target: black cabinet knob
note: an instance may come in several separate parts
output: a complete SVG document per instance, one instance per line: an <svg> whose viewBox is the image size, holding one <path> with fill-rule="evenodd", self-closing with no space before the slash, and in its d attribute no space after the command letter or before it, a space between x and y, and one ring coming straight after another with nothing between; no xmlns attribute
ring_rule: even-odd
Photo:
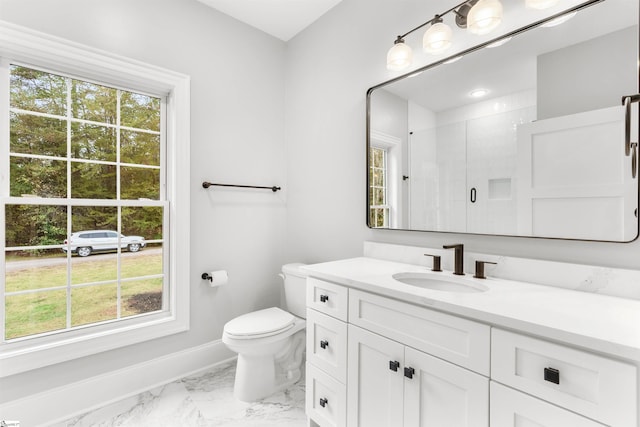
<svg viewBox="0 0 640 427"><path fill-rule="evenodd" d="M411 367L405 367L404 370L404 376L410 379L412 379L414 374L415 374L415 369Z"/></svg>
<svg viewBox="0 0 640 427"><path fill-rule="evenodd" d="M326 303L329 299L329 296L327 295L320 295L320 300L322 303Z"/></svg>
<svg viewBox="0 0 640 427"><path fill-rule="evenodd" d="M329 345L328 341L324 340L320 341L320 346L322 349L326 349Z"/></svg>
<svg viewBox="0 0 640 427"><path fill-rule="evenodd" d="M324 408L328 404L328 400L326 398L322 398L319 400L320 406Z"/></svg>
<svg viewBox="0 0 640 427"><path fill-rule="evenodd" d="M560 380L560 374L559 370L552 368L544 368L544 380L550 382L557 384L559 384Z"/></svg>
<svg viewBox="0 0 640 427"><path fill-rule="evenodd" d="M395 372L397 372L400 365L398 361L389 361L389 369Z"/></svg>

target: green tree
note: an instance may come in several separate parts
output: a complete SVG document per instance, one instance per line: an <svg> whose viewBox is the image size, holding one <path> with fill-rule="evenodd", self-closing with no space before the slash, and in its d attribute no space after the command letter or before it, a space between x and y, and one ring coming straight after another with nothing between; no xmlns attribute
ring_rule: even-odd
<svg viewBox="0 0 640 427"><path fill-rule="evenodd" d="M67 169L70 164L71 197L87 199L116 199L119 167L121 199L158 199L160 194L160 174L158 169L138 167L134 165L160 166L160 154L161 103L158 98L73 79L12 64L10 71L10 105L12 109L10 121L10 195L16 197L34 196L50 198L67 198ZM44 245L61 244L68 233L88 229L117 229L117 209L113 207L72 207L72 230L67 230L66 208L53 206L9 205L5 215L7 246ZM124 207L122 211L122 231L126 234L137 234L149 239L162 239L162 208ZM121 125L132 129L123 129L117 135L118 105ZM19 155L43 155L50 158L30 158ZM116 165L118 149L121 161L127 165ZM67 113L70 109L73 118L69 127ZM38 116L30 112L49 114L54 117ZM70 158L66 155L70 140Z"/></svg>

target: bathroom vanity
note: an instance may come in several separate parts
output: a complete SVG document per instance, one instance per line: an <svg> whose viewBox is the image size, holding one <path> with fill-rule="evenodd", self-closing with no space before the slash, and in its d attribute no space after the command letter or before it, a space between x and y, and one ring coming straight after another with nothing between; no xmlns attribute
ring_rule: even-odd
<svg viewBox="0 0 640 427"><path fill-rule="evenodd" d="M637 427L640 354L640 301L498 278L476 279L470 274L454 278L450 271L432 272L428 266L363 257L308 266L307 293L307 413L311 425L362 427L390 426L489 426L493 427L522 426L592 427L601 426ZM446 290L447 283L455 283L460 289ZM408 276L416 280L397 281Z"/></svg>

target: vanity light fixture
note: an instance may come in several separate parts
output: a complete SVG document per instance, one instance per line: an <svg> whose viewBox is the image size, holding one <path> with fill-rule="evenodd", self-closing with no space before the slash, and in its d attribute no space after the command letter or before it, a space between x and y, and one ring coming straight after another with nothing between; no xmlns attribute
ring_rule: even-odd
<svg viewBox="0 0 640 427"><path fill-rule="evenodd" d="M397 71L405 69L411 65L413 57L412 49L405 42L405 37L426 26L431 25L423 37L423 48L426 53L438 54L449 48L452 44L452 31L450 26L443 22L443 18L449 14L455 15L455 24L461 28L467 28L469 32L476 34L485 34L491 31L499 25L502 19L502 5L499 0L465 0L413 29L402 35L398 35L387 55L387 69Z"/></svg>
<svg viewBox="0 0 640 427"><path fill-rule="evenodd" d="M469 11L467 18L467 30L474 34L482 35L490 32L494 29L502 22L503 12L503 7L499 0L479 0Z"/></svg>
<svg viewBox="0 0 640 427"><path fill-rule="evenodd" d="M413 56L412 49L404 43L404 39L400 36L394 41L394 46L388 51L387 56L387 68L390 70L403 70L411 65Z"/></svg>
<svg viewBox="0 0 640 427"><path fill-rule="evenodd" d="M431 21L433 22L430 28L425 33L423 37L423 48L425 52L436 54L444 51L450 47L452 43L452 29L446 24L444 24L442 18L437 16Z"/></svg>

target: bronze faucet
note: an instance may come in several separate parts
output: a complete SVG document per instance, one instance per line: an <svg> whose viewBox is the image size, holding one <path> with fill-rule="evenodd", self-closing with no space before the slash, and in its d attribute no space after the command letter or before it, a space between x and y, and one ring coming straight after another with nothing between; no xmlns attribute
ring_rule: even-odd
<svg viewBox="0 0 640 427"><path fill-rule="evenodd" d="M464 269L463 248L463 244L454 244L452 245L444 245L443 248L446 249L454 249L454 270L453 275L464 275Z"/></svg>

